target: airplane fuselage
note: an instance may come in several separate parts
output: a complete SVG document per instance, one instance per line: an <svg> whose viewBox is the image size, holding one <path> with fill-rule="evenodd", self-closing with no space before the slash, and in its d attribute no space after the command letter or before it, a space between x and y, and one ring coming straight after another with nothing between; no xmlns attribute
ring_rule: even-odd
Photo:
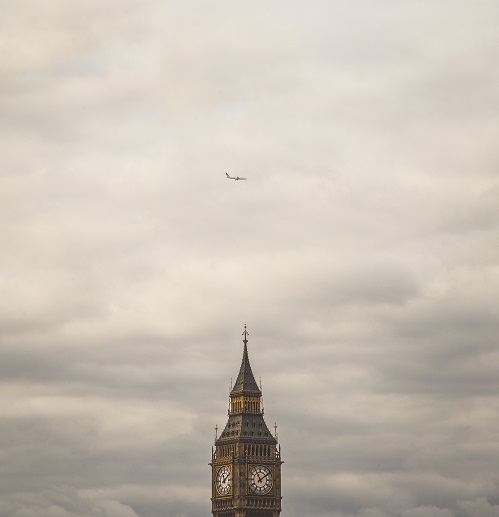
<svg viewBox="0 0 499 517"><path fill-rule="evenodd" d="M226 173L226 175L227 179L231 179L236 181L241 180L246 180L246 178L242 177L232 177Z"/></svg>

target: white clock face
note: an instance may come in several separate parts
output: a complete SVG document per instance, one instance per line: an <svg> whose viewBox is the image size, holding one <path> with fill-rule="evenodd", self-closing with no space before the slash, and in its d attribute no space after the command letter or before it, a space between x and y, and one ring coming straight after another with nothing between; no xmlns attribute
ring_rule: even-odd
<svg viewBox="0 0 499 517"><path fill-rule="evenodd" d="M272 475L271 471L267 467L261 466L255 466L250 470L249 483L251 490L255 493L260 495L268 493L271 490L273 482Z"/></svg>
<svg viewBox="0 0 499 517"><path fill-rule="evenodd" d="M217 489L220 495L227 495L230 490L232 481L231 476L230 470L226 466L222 466L217 472L216 483Z"/></svg>

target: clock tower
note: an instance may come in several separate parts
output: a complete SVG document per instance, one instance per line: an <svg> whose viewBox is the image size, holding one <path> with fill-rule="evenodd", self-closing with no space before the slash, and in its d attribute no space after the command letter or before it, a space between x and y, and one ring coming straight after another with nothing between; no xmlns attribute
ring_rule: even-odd
<svg viewBox="0 0 499 517"><path fill-rule="evenodd" d="M271 434L264 420L264 415L261 390L256 382L250 365L248 353L248 333L245 326L243 334L243 355L238 377L230 392L228 421L220 436L216 436L215 444L212 450L212 516L217 517L279 517L281 509L281 458L277 438Z"/></svg>

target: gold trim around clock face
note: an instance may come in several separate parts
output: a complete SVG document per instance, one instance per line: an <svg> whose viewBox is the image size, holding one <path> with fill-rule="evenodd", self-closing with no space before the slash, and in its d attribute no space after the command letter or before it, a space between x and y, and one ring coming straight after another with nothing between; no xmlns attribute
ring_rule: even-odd
<svg viewBox="0 0 499 517"><path fill-rule="evenodd" d="M267 466L259 465L254 465L249 467L248 480L249 487L254 494L260 495L264 495L269 493L272 489L274 484L273 473L271 468Z"/></svg>
<svg viewBox="0 0 499 517"><path fill-rule="evenodd" d="M232 489L232 476L231 467L228 465L223 465L217 469L215 479L215 485L217 493L221 496L226 496L231 495Z"/></svg>

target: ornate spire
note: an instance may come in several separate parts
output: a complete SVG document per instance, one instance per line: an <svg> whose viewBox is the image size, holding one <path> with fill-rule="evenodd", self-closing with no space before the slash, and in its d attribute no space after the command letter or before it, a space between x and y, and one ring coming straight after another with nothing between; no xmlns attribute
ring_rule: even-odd
<svg viewBox="0 0 499 517"><path fill-rule="evenodd" d="M244 345L243 356L238 376L234 385L231 391L231 395L248 394L261 396L261 392L254 377L249 360L247 346L248 340L247 338L249 334L245 324L243 334L243 341Z"/></svg>

